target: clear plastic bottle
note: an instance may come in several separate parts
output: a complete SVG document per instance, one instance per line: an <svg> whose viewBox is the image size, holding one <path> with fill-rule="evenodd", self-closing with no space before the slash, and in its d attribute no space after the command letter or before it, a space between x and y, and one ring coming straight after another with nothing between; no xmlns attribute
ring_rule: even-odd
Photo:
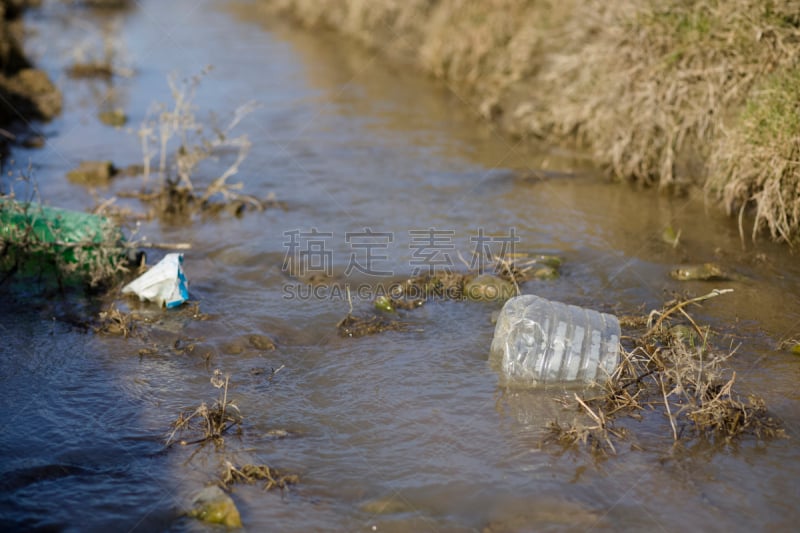
<svg viewBox="0 0 800 533"><path fill-rule="evenodd" d="M620 327L616 316L549 300L533 295L520 295L507 301L498 317L491 347L492 357L499 358L504 374L513 380L529 381L536 384L577 381L603 383L613 373L619 363L620 351Z"/></svg>

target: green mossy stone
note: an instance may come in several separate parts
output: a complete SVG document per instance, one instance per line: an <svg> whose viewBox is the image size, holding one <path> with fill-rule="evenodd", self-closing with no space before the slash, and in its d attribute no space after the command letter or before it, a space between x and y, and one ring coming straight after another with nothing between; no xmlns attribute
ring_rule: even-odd
<svg viewBox="0 0 800 533"><path fill-rule="evenodd" d="M240 514L233 500L223 491L219 487L212 485L201 490L194 499L192 510L187 514L192 517L208 523L219 524L232 528L241 528L242 524Z"/></svg>
<svg viewBox="0 0 800 533"><path fill-rule="evenodd" d="M98 119L104 124L113 127L122 127L127 123L128 119L127 115L120 109L114 109L112 110L101 111L98 115Z"/></svg>
<svg viewBox="0 0 800 533"><path fill-rule="evenodd" d="M71 182L84 185L90 185L94 186L101 185L107 185L117 172L111 161L82 161L77 168L67 173L67 177Z"/></svg>
<svg viewBox="0 0 800 533"><path fill-rule="evenodd" d="M395 310L394 306L391 301L391 299L384 295L378 296L375 300L374 305L377 310L387 312L394 312Z"/></svg>

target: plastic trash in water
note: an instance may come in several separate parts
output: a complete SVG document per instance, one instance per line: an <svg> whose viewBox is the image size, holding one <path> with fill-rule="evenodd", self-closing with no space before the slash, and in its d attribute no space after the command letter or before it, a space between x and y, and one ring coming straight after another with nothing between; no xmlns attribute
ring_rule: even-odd
<svg viewBox="0 0 800 533"><path fill-rule="evenodd" d="M152 267L146 272L122 288L122 294L136 294L142 300L151 301L167 308L177 307L183 303L189 298L187 281L182 267L183 253L169 253L161 261Z"/></svg>
<svg viewBox="0 0 800 533"><path fill-rule="evenodd" d="M119 266L139 264L144 254L126 243L122 230L109 219L103 216L47 206L31 202L18 202L10 198L0 198L0 277L4 280L12 275L25 283L33 282L46 284L57 282L60 287L89 284L95 285L116 277L120 270Z"/></svg>
<svg viewBox="0 0 800 533"><path fill-rule="evenodd" d="M78 249L88 251L84 258L93 259L100 248L110 249L121 257L125 255L123 233L106 217L32 203L17 202L9 199L0 199L0 241L22 246L33 243L40 249L49 251L53 256L58 255L67 263L79 263Z"/></svg>
<svg viewBox="0 0 800 533"><path fill-rule="evenodd" d="M613 315L549 300L533 295L521 295L508 300L501 311L497 321L491 348L491 357L500 359L504 375L516 381L523 380L537 385L555 382L604 382L618 367L620 355L619 341L621 333L618 319Z"/></svg>

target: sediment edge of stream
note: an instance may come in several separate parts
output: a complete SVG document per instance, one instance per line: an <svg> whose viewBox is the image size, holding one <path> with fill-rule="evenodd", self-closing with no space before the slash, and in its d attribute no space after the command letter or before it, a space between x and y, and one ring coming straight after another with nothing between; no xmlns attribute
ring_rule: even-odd
<svg viewBox="0 0 800 533"><path fill-rule="evenodd" d="M60 114L62 107L62 95L60 91L45 72L34 67L33 63L24 51L23 42L25 30L21 14L25 9L39 6L42 0L0 0L0 130L0 153L4 159L10 145L25 143L28 136L35 133L35 121L47 121Z"/></svg>

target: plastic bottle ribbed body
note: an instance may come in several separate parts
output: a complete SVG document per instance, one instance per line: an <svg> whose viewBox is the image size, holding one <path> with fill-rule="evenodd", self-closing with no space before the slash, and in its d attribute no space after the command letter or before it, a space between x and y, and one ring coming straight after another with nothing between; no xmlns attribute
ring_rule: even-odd
<svg viewBox="0 0 800 533"><path fill-rule="evenodd" d="M565 381L603 382L613 373L619 362L619 349L620 327L617 318L611 315L530 295L523 295L510 299L504 306L498 318L491 350L493 355L501 358L502 369L508 377L541 383Z"/></svg>

